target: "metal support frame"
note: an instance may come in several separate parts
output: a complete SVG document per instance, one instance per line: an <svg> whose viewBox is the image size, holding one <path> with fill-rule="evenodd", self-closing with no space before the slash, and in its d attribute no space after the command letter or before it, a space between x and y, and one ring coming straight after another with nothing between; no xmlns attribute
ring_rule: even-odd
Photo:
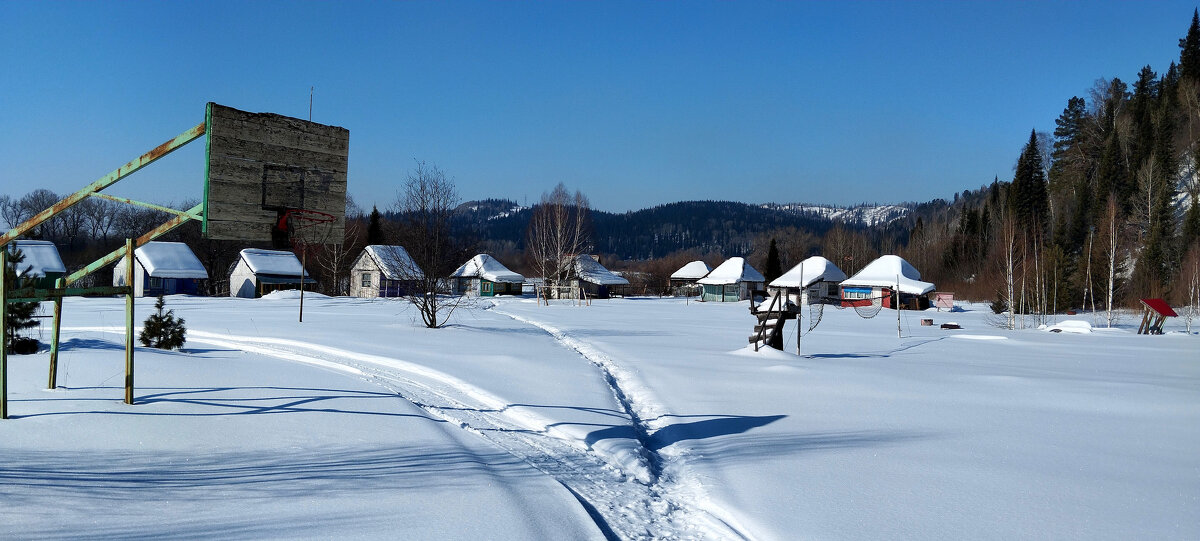
<svg viewBox="0 0 1200 541"><path fill-rule="evenodd" d="M50 389L56 388L62 314L62 298L68 296L95 295L124 295L126 299L126 349L125 404L134 404L134 307L133 266L135 249L193 219L202 219L203 203L184 211L99 193L102 190L181 147L205 135L208 123L208 118L203 122L154 148L63 199L0 236L0 269L6 269L8 254L7 245L49 219L89 197L96 197L158 210L176 216L136 239L127 239L124 247L118 249L64 278L59 278L52 289L25 288L9 292L4 279L0 279L0 337L6 334L5 323L8 303L51 300L55 302L48 383ZM71 284L121 258L126 257L126 287L111 287L71 288ZM0 338L0 419L7 419L7 340Z"/></svg>

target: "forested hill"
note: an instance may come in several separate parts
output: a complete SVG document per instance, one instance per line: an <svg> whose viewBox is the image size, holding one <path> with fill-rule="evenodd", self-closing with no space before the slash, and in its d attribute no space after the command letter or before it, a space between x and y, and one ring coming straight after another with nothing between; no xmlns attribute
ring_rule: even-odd
<svg viewBox="0 0 1200 541"><path fill-rule="evenodd" d="M791 228L820 236L838 222L856 228L885 223L906 216L908 207L865 205L847 208L800 204L750 204L727 201L684 201L623 213L613 213L595 210L591 211L592 239L595 252L616 255L624 259L648 259L660 257L675 251L689 249L733 255L749 253L757 237L772 231ZM522 246L531 211L513 201L493 199L467 202L459 206L457 213L463 224L475 230L481 242Z"/></svg>

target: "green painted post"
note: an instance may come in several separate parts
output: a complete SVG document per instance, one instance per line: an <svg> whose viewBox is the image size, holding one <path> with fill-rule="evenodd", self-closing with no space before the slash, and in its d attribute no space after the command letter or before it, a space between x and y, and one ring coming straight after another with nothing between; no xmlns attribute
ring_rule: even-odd
<svg viewBox="0 0 1200 541"><path fill-rule="evenodd" d="M7 376L8 372L7 361L7 330L6 326L7 314L7 267L8 251L7 247L0 246L0 419L8 419L7 396Z"/></svg>
<svg viewBox="0 0 1200 541"><path fill-rule="evenodd" d="M63 297L57 295L54 299L53 324L51 342L48 389L56 389L57 369L60 342L61 320ZM56 280L55 289L61 289L65 288L65 278L60 277Z"/></svg>
<svg viewBox="0 0 1200 541"><path fill-rule="evenodd" d="M133 390L134 386L134 338L133 334L134 324L134 289L133 285L134 273L134 240L127 238L126 247L126 286L128 290L126 296L126 351L125 404L134 404Z"/></svg>

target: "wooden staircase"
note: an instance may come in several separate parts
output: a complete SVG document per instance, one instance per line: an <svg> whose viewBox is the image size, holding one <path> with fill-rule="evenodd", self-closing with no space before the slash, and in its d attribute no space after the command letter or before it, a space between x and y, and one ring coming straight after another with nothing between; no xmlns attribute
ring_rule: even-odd
<svg viewBox="0 0 1200 541"><path fill-rule="evenodd" d="M785 294L777 294L772 296L765 302L756 307L750 306L751 314L755 316L757 320L753 334L749 336L749 343L753 344L756 352L761 347L771 347L778 350L783 350L783 333L785 322L796 318L799 310L797 306L790 302Z"/></svg>

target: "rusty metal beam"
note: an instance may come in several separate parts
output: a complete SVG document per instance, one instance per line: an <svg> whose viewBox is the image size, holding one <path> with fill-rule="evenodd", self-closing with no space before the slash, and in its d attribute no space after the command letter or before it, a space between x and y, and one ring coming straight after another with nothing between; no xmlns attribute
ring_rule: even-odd
<svg viewBox="0 0 1200 541"><path fill-rule="evenodd" d="M200 219L200 214L203 204L199 204L151 230L135 240L134 245L135 249L169 232L192 219ZM115 262L125 255L125 246L113 251L74 273L66 277L65 283L69 285L90 274Z"/></svg>
<svg viewBox="0 0 1200 541"><path fill-rule="evenodd" d="M6 302L10 304L28 302L38 302L70 296L104 296L125 295L131 289L127 286L97 286L99 287L79 288L59 287L44 289L25 288L10 291Z"/></svg>
<svg viewBox="0 0 1200 541"><path fill-rule="evenodd" d="M89 196L146 208L174 215L186 215L193 219L201 219L201 215L194 213L189 214L189 211L184 211L150 203L143 202L131 199L100 193L91 193Z"/></svg>
<svg viewBox="0 0 1200 541"><path fill-rule="evenodd" d="M57 214L78 203L91 195L104 189L175 150L206 134L206 121L201 123L122 166L32 217L0 237L0 246L4 246Z"/></svg>

